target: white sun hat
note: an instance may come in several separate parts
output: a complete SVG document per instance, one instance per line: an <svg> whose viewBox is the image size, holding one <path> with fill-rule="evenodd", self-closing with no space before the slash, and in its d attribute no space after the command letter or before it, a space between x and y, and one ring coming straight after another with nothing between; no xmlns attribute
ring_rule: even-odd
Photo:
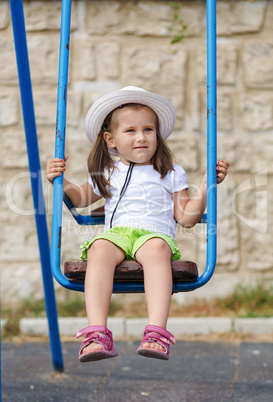
<svg viewBox="0 0 273 402"><path fill-rule="evenodd" d="M126 104L127 103L136 103L145 105L151 108L157 115L159 122L159 126L160 134L165 141L171 133L174 127L176 119L176 114L175 109L171 102L166 98L160 95L154 93L148 92L141 88L133 86L128 86L119 90L108 93L97 100L94 103L90 108L85 119L85 129L87 137L91 144L93 144L102 127L104 121L109 113L118 107Z"/></svg>

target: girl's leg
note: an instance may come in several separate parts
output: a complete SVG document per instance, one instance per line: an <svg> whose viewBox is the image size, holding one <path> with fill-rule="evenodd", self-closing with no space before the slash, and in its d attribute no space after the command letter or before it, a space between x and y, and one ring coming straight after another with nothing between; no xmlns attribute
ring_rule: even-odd
<svg viewBox="0 0 273 402"><path fill-rule="evenodd" d="M171 252L169 245L162 238L152 238L145 243L138 249L135 255L138 262L143 266L145 291L148 313L149 324L159 326L166 329L167 321L171 302L172 290ZM143 344L144 347L149 347L163 349L161 346L156 343Z"/></svg>
<svg viewBox="0 0 273 402"><path fill-rule="evenodd" d="M88 252L87 270L85 280L85 300L88 322L89 326L94 325L102 325L107 326L107 320L110 302L112 293L114 272L116 266L123 261L125 254L119 247L107 240L103 239L97 239L91 246ZM92 349L102 349L101 345L94 343L92 343L84 349L86 351Z"/></svg>

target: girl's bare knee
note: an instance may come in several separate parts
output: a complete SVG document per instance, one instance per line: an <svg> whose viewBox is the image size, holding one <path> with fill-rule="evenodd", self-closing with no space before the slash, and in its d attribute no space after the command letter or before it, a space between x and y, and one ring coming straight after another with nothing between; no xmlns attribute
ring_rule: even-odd
<svg viewBox="0 0 273 402"><path fill-rule="evenodd" d="M158 259L160 260L165 257L167 258L171 258L171 250L169 246L166 241L160 238L153 238L149 240L137 251L136 256L137 260L139 258L142 260L146 258L153 258L154 260Z"/></svg>
<svg viewBox="0 0 273 402"><path fill-rule="evenodd" d="M147 249L151 250L151 252L162 255L162 253L170 253L170 248L166 241L160 238L153 238L151 239L150 240Z"/></svg>
<svg viewBox="0 0 273 402"><path fill-rule="evenodd" d="M103 239L97 239L90 247L88 251L88 260L92 257L100 257L111 256L112 260L117 260L117 263L119 263L124 259L125 255L123 251L117 246L111 242L107 240Z"/></svg>
<svg viewBox="0 0 273 402"><path fill-rule="evenodd" d="M108 249L109 246L113 246L113 244L106 240L102 239L97 239L99 240L94 241L90 247L88 251L89 252L94 252Z"/></svg>

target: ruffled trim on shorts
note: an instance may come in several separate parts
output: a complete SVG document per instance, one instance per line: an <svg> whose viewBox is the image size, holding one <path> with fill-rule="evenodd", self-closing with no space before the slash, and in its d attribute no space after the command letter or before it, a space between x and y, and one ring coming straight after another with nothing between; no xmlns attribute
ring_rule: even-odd
<svg viewBox="0 0 273 402"><path fill-rule="evenodd" d="M88 241L88 239L85 243L80 246L80 249L82 249L81 255L81 259L85 261L87 261L87 255L89 248L93 242L94 241Z"/></svg>
<svg viewBox="0 0 273 402"><path fill-rule="evenodd" d="M174 247L176 248L172 248L172 260L180 260L182 256L182 255L179 249L177 248L179 247Z"/></svg>

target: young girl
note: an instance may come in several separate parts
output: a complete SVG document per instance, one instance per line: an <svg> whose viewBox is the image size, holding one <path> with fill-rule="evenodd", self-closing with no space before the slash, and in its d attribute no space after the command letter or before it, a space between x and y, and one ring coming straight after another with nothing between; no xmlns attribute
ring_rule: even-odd
<svg viewBox="0 0 273 402"><path fill-rule="evenodd" d="M115 267L125 259L137 260L143 267L145 291L149 322L144 331L144 337L137 351L140 355L168 360L171 342L175 344L175 337L166 330L172 292L172 283L171 260L178 260L181 256L175 241L175 228L176 222L185 227L193 227L200 219L206 207L207 179L205 174L194 196L190 199L187 192L188 186L186 174L183 168L173 163L171 153L165 142L173 130L176 118L175 110L170 101L163 97L136 87L126 87L118 91L112 92L98 99L89 110L86 119L86 132L89 140L93 146L88 159L90 178L86 183L78 187L64 178L64 190L75 207L85 207L105 197L105 232L88 241L82 247L82 258L87 260L87 269L85 281L85 301L89 326L77 333L77 337L87 335L79 351L79 359L82 363L117 356L111 333L107 327L107 319L110 300L112 292ZM50 182L65 171L65 161L54 158L47 164L47 177ZM217 162L217 183L222 182L227 174L228 161Z"/></svg>

